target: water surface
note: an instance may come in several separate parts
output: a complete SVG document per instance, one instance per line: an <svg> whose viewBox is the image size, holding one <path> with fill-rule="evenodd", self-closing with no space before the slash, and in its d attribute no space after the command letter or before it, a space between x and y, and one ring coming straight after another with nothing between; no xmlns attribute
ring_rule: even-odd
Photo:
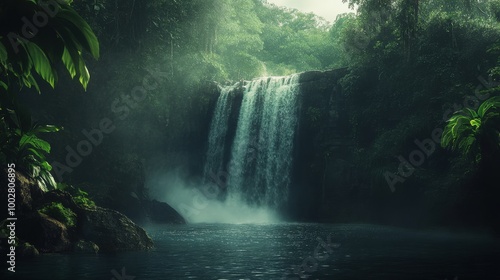
<svg viewBox="0 0 500 280"><path fill-rule="evenodd" d="M483 235L458 234L435 231L417 231L369 225L287 224L259 225L240 224L192 224L176 226L148 226L147 230L155 242L156 248L149 252L132 252L117 254L83 255L63 255L55 254L45 255L33 260L18 262L16 279L113 279L119 280L162 279L396 279L500 279L500 242Z"/></svg>

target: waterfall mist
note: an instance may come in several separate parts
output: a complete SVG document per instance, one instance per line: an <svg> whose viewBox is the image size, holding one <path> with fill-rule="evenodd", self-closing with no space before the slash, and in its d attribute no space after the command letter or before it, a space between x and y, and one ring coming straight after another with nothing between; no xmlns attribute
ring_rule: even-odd
<svg viewBox="0 0 500 280"><path fill-rule="evenodd" d="M248 82L222 87L212 116L203 170L199 179L190 179L180 171L160 172L149 180L148 187L151 193L157 192L154 196L168 203L180 213L188 222L195 223L201 222L216 223L273 223L279 221L279 214L287 202L291 178L290 174L293 161L293 147L298 118L299 74L285 77L263 77ZM236 94L240 94L240 99L235 99Z"/></svg>
<svg viewBox="0 0 500 280"><path fill-rule="evenodd" d="M181 170L176 170L149 177L147 184L152 195L159 200L167 203L182 215L188 223L220 223L243 224L264 224L280 222L281 219L275 210L265 207L260 207L250 206L236 197L232 197L221 201L217 197L220 192L218 186L211 184L203 184L203 182L186 179Z"/></svg>

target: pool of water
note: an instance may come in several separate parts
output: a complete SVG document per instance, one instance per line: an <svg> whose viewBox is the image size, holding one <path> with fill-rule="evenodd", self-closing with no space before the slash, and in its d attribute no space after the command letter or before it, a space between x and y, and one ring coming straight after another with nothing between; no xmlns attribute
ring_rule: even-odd
<svg viewBox="0 0 500 280"><path fill-rule="evenodd" d="M66 255L48 254L32 260L18 261L15 275L7 274L10 279L103 279L126 280L157 279L365 279L439 279L443 280L482 279L500 279L500 241L484 235L461 234L437 231L419 231L368 225L288 224L257 225L253 224L192 224L151 226L145 228L155 242L155 249L149 252L131 252L116 254L82 255L70 254Z"/></svg>

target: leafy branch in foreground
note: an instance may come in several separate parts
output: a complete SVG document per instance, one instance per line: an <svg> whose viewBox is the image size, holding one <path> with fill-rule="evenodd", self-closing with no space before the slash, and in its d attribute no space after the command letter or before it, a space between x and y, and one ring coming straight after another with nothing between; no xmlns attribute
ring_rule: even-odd
<svg viewBox="0 0 500 280"><path fill-rule="evenodd" d="M455 151L459 151L467 157L472 157L474 162L478 163L497 152L500 151L500 96L495 96L484 101L476 111L470 108L466 108L457 112L449 119L444 131L441 141L441 146Z"/></svg>
<svg viewBox="0 0 500 280"><path fill-rule="evenodd" d="M45 156L50 153L50 144L37 136L41 133L58 132L61 128L50 125L42 125L32 122L31 116L25 111L19 108L17 110L0 108L0 156L1 162L13 162L22 170L37 181L38 186L45 191L56 188L56 184L54 179L50 172L52 169Z"/></svg>
<svg viewBox="0 0 500 280"><path fill-rule="evenodd" d="M76 13L70 5L72 1L68 0L51 1L45 0L1 0L0 5L0 147L0 162L13 162L22 170L37 181L40 188L45 191L56 188L56 183L50 172L52 168L45 156L50 153L50 144L37 136L41 133L54 132L60 131L59 127L33 123L30 114L21 108L17 100L17 96L13 89L14 85L36 88L40 92L37 76L54 88L58 78L56 68L62 63L72 78L78 78L80 84L86 89L91 78L83 58L83 50L88 52L97 60L99 56L99 44L96 36L86 21Z"/></svg>
<svg viewBox="0 0 500 280"><path fill-rule="evenodd" d="M0 88L7 90L13 79L29 88L34 87L40 92L39 86L33 74L35 73L54 88L58 78L56 68L62 62L72 78L77 77L81 85L86 89L91 76L82 57L83 51L88 51L95 59L99 59L99 44L97 38L86 21L77 14L73 8L63 1L27 0L3 0L0 4ZM36 16L45 17L46 21L41 21Z"/></svg>
<svg viewBox="0 0 500 280"><path fill-rule="evenodd" d="M60 190L65 191L71 194L75 203L82 207L89 208L94 208L96 205L94 201L89 197L88 193L84 191L77 187L75 187L71 185L62 183L58 183L56 187Z"/></svg>
<svg viewBox="0 0 500 280"><path fill-rule="evenodd" d="M64 224L68 227L73 227L76 225L77 215L70 209L65 207L60 203L52 202L51 204L47 205L41 209L40 208L39 212L47 215L59 221Z"/></svg>

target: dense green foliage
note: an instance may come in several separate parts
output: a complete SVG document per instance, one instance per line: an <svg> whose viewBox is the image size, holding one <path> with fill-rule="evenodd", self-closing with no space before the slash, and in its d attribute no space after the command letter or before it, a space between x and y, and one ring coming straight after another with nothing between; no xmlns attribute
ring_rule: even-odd
<svg viewBox="0 0 500 280"><path fill-rule="evenodd" d="M54 121L66 128L61 138L48 139L53 147L52 159L67 166L61 178L91 193L98 202L123 211L147 198L146 173L156 168L167 170L178 166L198 168L208 127L215 89L209 85L214 81L224 84L265 75L283 75L302 71L346 67L348 74L341 80L343 109L348 113L343 126L348 128L342 136L350 139L347 147L338 147L330 139L317 144L318 159L312 166L322 172L347 176L345 169L355 169L355 183L346 179L345 184L362 193L357 204L348 199L337 205L339 213L360 204L377 209L400 209L387 214L408 211L419 202L431 213L451 211L449 204L458 203L475 184L487 185L499 179L491 172L484 172L476 162L479 157L484 160L484 148L473 152L486 139L491 139L486 149L493 152L497 135L493 115L498 114L498 106L488 106L500 96L500 0L344 0L357 8L357 13L340 15L332 24L314 15L272 5L260 0L170 0L124 1L99 0L95 1L75 1L72 6L87 20L101 42L101 62L88 63L93 75L93 83L88 84L88 94L61 76L60 81L65 87L55 90L65 94L43 96L46 105L35 112L38 118ZM457 147L471 156L449 152L437 145L420 166L415 166L411 176L404 177L398 169L401 163L397 158L406 158L418 147L414 143L433 138L433 131L445 128L443 144ZM80 164L67 165L68 149L77 150L77 145L88 138L85 133L97 128L103 119L110 119L115 130L102 136L89 155L81 156ZM322 119L331 113L313 107L303 109L314 128L324 130ZM394 188L387 188L386 172L399 179ZM88 50L95 56L97 49L80 41L79 50ZM476 195L470 207L484 203L484 196ZM134 98L134 91L143 87L145 98ZM42 98L30 95L28 103L35 106ZM476 92L492 97L478 109L482 101ZM491 170L498 168L498 160L488 159ZM71 76L80 76L87 71L73 72L65 65ZM322 201L329 203L336 196L334 192ZM42 78L51 81L50 72L42 72ZM495 207L490 203L486 211L494 212ZM0 59L7 54L0 46ZM4 82L5 66L0 74Z"/></svg>
<svg viewBox="0 0 500 280"><path fill-rule="evenodd" d="M39 212L47 215L59 221L64 224L69 228L70 227L74 227L76 224L77 215L70 209L66 207L65 207L60 203L53 202L50 204L45 206L39 210Z"/></svg>
<svg viewBox="0 0 500 280"><path fill-rule="evenodd" d="M54 179L50 172L52 169L45 156L50 153L51 144L39 138L39 134L60 131L59 127L48 125L41 125L33 122L31 116L21 106L14 109L0 109L0 162L5 163L15 163L19 169L25 171L30 177L35 179L42 190L46 191L56 188L56 184Z"/></svg>
<svg viewBox="0 0 500 280"><path fill-rule="evenodd" d="M56 187L55 181L50 172L52 168L45 156L50 153L50 144L38 137L38 133L57 132L61 128L50 125L41 125L32 121L31 115L19 105L16 89L29 88L33 86L40 92L40 87L37 81L37 76L54 88L58 79L57 68L60 64L64 65L72 79L77 77L81 85L86 89L90 79L90 75L83 59L82 51L87 50L95 58L99 58L99 44L95 35L86 21L82 19L69 4L72 1L62 1L58 2L41 0L36 1L28 0L9 0L0 2L0 145L1 149L0 160L2 164L14 162L30 176L37 180L39 187L45 191Z"/></svg>
<svg viewBox="0 0 500 280"><path fill-rule="evenodd" d="M305 14L298 11L279 7L252 0L199 0L179 1L157 0L133 5L133 1L123 1L116 5L111 1L102 1L98 4L75 3L96 26L97 34L106 34L103 43L121 47L130 47L149 55L163 53L161 57L172 77L188 79L190 83L204 80L249 79L257 76L269 74L277 75L314 69L331 67L335 62L331 49L334 44L329 32L329 23L313 14ZM150 58L156 60L160 57L155 55ZM108 24L113 21L118 24ZM113 42L106 42L112 38Z"/></svg>
<svg viewBox="0 0 500 280"><path fill-rule="evenodd" d="M470 108L466 108L458 112L449 119L442 138L441 143L443 147L449 147L454 150L458 150L467 156L473 155L472 159L478 162L489 154L497 155L500 148L500 96L495 96L483 102L476 111Z"/></svg>
<svg viewBox="0 0 500 280"><path fill-rule="evenodd" d="M368 162L368 166L375 166L375 162L386 161L388 154L397 154L406 149L411 150L411 146L405 146L427 130L429 136L433 128L440 127L446 112L459 110L454 104L461 106L469 99L479 102L474 96L476 87L484 80L493 81L499 77L487 70L497 68L498 55L489 50L499 41L500 27L489 4L496 1L370 1L351 1L352 4L358 4L360 13L355 24L348 25L350 30L344 42L346 46L357 43L358 49L350 55L351 73L345 78L343 83L351 97L355 138L359 146L372 149L373 155L373 162ZM491 81L487 86L491 96L498 95L498 85ZM381 110L388 111L392 114L381 114Z"/></svg>
<svg viewBox="0 0 500 280"><path fill-rule="evenodd" d="M353 136L353 146L343 158L356 167L358 188L364 190L363 204L383 212L384 218L400 219L402 223L459 223L465 220L471 223L484 222L499 228L493 221L497 220L499 191L497 187L499 178L497 173L500 163L498 155L493 153L487 160L483 157L493 151L492 147L498 146L498 139L483 146L481 135L494 134L495 130L486 128L476 131L477 138L468 133L474 131L474 127L457 134L456 143L446 131L443 139L439 133L456 111L476 110L486 96L495 97L500 95L499 76L495 69L499 66L498 46L500 35L500 24L496 15L498 1L443 1L402 1L354 0L348 2L358 5L359 14L355 17L346 16L345 35L341 40L345 47L350 73L341 81L348 97L347 104ZM474 137L462 142L462 148L475 143L483 147L483 151L466 156L462 153L450 153L440 148L441 139L446 143L450 140L460 146L459 142L469 136ZM338 209L354 208L347 203L338 205ZM490 114L498 114L498 108L490 107ZM407 221L407 215L414 215L414 221ZM477 219L488 212L489 218ZM481 157L482 164L477 164L475 159ZM399 209L384 212L378 209ZM336 150L337 155L346 153Z"/></svg>
<svg viewBox="0 0 500 280"><path fill-rule="evenodd" d="M213 101L207 92L202 92L207 82L217 81L222 83L266 75L279 75L302 71L340 66L340 54L329 50L339 47L328 27L329 23L313 15L265 4L260 1L247 0L229 1L224 0L154 1L95 1L74 1L73 6L91 25L101 43L101 64L91 66L94 84L89 84L89 95L81 96L82 90L68 84L57 98L48 97L46 111L51 114L69 116L60 120L66 131L64 140L53 139L55 159L63 164L67 153L66 146L70 145L74 150L77 143L85 138L80 132L94 127L104 118L111 118L117 130L104 138L102 146L96 147L91 155L83 158L81 167L63 173L62 178L78 184L84 182L108 187L96 187L94 194L123 201L131 198L132 192L142 199L148 196L144 188L144 159L167 152L179 150L181 146L199 140L192 136L201 133L200 126L209 126L199 123L198 119L208 119L209 103ZM133 89L142 85L148 90L144 99L137 102L129 100ZM175 155L177 161L183 156ZM103 193L99 189L110 190Z"/></svg>
<svg viewBox="0 0 500 280"><path fill-rule="evenodd" d="M82 207L87 208L95 208L96 206L95 202L90 198L88 193L84 191L79 188L66 184L62 183L58 183L57 188L58 189L70 193L75 203Z"/></svg>
<svg viewBox="0 0 500 280"><path fill-rule="evenodd" d="M34 74L36 73L53 88L58 78L56 68L62 61L72 78L76 77L85 89L90 81L90 76L82 56L82 50L89 51L95 59L99 58L99 44L89 25L64 1L59 2L40 0L36 1L26 0L7 0L0 3L0 85L6 91L13 81L30 88L34 86L40 92L39 86Z"/></svg>

